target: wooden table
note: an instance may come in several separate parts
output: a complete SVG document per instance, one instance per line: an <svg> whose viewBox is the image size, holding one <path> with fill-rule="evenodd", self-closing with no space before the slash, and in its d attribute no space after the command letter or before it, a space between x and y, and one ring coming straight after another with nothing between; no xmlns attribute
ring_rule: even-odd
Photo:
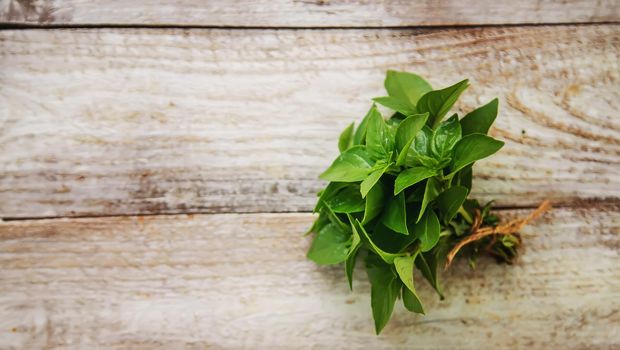
<svg viewBox="0 0 620 350"><path fill-rule="evenodd" d="M398 348L487 349L495 348L570 349L620 347L620 32L620 3L614 0L437 2L433 1L195 1L18 1L0 0L0 188L0 344L0 348L110 348L389 349ZM503 219L525 214L544 199L551 199L556 209L523 230L525 248L517 265L505 266L483 259L473 271L462 261L443 275L447 299L440 302L428 286L419 282L428 315L421 318L399 307L381 336L374 336L369 300L369 287L362 269L356 270L354 291L350 293L341 267L321 268L304 259L309 239L301 235L311 223L315 192L325 184L316 178L337 153L337 135L346 124L362 117L372 97L383 95L382 80L386 69L414 70L439 87L470 77L472 85L456 107L461 114L499 95L500 115L490 134L507 142L500 154L476 165L474 195L481 200L496 199Z"/></svg>

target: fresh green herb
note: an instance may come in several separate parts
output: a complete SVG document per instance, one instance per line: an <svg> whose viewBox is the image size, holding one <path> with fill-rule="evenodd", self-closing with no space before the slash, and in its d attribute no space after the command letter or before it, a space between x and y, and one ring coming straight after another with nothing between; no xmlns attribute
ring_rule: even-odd
<svg viewBox="0 0 620 350"><path fill-rule="evenodd" d="M520 241L518 231L530 218L498 226L498 218L490 213L490 203L482 207L476 200L467 199L471 188L473 163L499 151L505 143L486 135L498 112L497 98L459 119L457 113L443 120L468 85L466 79L442 90L432 90L431 85L418 75L388 70L385 82L388 96L375 98L375 102L394 111L386 120L374 104L356 129L352 123L342 133L338 142L340 154L320 178L331 182L320 193L315 211L319 215L310 231L316 233L307 257L320 265L344 263L346 276L352 289L352 277L358 255L363 255L371 287L371 303L376 333L380 333L390 319L396 300L402 298L405 307L412 312L423 314L424 310L415 288L414 277L415 267L443 299L437 271L451 262L460 249L474 267L476 255L486 252L509 264L515 259Z"/></svg>

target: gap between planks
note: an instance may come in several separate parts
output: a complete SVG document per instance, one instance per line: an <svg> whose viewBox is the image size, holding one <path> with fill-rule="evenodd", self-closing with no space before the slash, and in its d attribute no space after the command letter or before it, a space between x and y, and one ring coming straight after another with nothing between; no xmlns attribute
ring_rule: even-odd
<svg viewBox="0 0 620 350"><path fill-rule="evenodd" d="M445 30L471 29L482 28L504 28L527 27L551 27L574 26L619 25L620 21L605 21L603 22L558 22L530 23L512 24L514 23L500 24L468 24L417 26L337 26L314 27L292 26L249 26L227 25L176 25L154 24L55 24L13 23L0 23L0 30L28 30L47 29L51 30L72 29L163 29L183 29L190 30L213 29L242 30L296 30L303 31L314 30L318 31L335 30L419 30L426 33Z"/></svg>
<svg viewBox="0 0 620 350"><path fill-rule="evenodd" d="M197 212L187 211L189 212L161 213L154 213L138 214L134 213L120 214L101 214L66 216L45 216L23 217L0 217L0 222L37 221L42 220L83 219L100 219L156 217L195 216L224 215L229 215L233 216L244 215L282 214L312 214L312 211L270 211L256 212L252 211L232 212L206 212L196 211ZM620 198L611 197L600 200L576 199L577 202L552 204L551 210L558 209L589 209L598 208L603 210L607 209L620 210ZM493 207L493 211L505 212L519 210L534 210L538 205L515 205L513 206L501 206Z"/></svg>

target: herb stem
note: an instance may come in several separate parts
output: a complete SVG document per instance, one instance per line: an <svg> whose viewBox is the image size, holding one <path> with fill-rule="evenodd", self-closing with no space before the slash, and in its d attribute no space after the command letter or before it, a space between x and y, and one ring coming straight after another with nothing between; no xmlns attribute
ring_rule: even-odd
<svg viewBox="0 0 620 350"><path fill-rule="evenodd" d="M439 236L440 238L451 235L453 233L448 229L441 231Z"/></svg>
<svg viewBox="0 0 620 350"><path fill-rule="evenodd" d="M473 224L473 220L469 213L465 210L465 208L461 205L462 206L458 209L458 213L460 213L467 222L467 223L472 224Z"/></svg>

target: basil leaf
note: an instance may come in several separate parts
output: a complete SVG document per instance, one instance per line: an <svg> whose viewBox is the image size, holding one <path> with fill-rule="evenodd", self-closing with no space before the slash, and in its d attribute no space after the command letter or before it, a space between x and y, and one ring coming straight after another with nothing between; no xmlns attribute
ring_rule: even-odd
<svg viewBox="0 0 620 350"><path fill-rule="evenodd" d="M419 155L420 156L417 156L418 163L427 168L437 170L437 171L443 168L442 164L443 165L447 163L443 162L441 163L436 159L431 157ZM447 159L448 163L449 163L451 159Z"/></svg>
<svg viewBox="0 0 620 350"><path fill-rule="evenodd" d="M414 184L413 189L406 199L406 202L409 203L417 202L421 203L423 200L426 184L424 183L419 183L415 185Z"/></svg>
<svg viewBox="0 0 620 350"><path fill-rule="evenodd" d="M324 201L335 213L351 213L364 211L365 207L365 202L360 193L360 186L356 184L348 186L333 194Z"/></svg>
<svg viewBox="0 0 620 350"><path fill-rule="evenodd" d="M402 114L407 115L415 114L416 110L415 106L408 103L400 99L390 96L386 96L382 97L378 97L371 99L375 102Z"/></svg>
<svg viewBox="0 0 620 350"><path fill-rule="evenodd" d="M423 180L433 176L437 175L437 171L433 169L429 169L425 167L414 167L405 170L398 175L395 181L394 188L394 194L397 195L405 189Z"/></svg>
<svg viewBox="0 0 620 350"><path fill-rule="evenodd" d="M468 80L466 79L451 86L440 90L431 91L422 96L417 103L417 107L418 113L428 112L430 115L429 119L427 123L431 128L435 128L457 100L460 95L468 86Z"/></svg>
<svg viewBox="0 0 620 350"><path fill-rule="evenodd" d="M432 157L431 146L433 132L426 124L416 135L407 152L405 164L408 166L416 166L423 165L429 168L435 169L438 162Z"/></svg>
<svg viewBox="0 0 620 350"><path fill-rule="evenodd" d="M433 250L428 252L419 254L418 259L416 259L416 265L422 273L439 295L442 300L444 299L442 288L441 288L437 274L439 270L444 263L451 248L448 237L442 237ZM422 266L426 264L426 267Z"/></svg>
<svg viewBox="0 0 620 350"><path fill-rule="evenodd" d="M308 230L305 235L307 235L314 232L314 233L318 233L323 227L330 223L330 221L327 215L322 212L319 212L319 216L317 218L313 223L313 224Z"/></svg>
<svg viewBox="0 0 620 350"><path fill-rule="evenodd" d="M468 189L464 187L459 186L451 187L444 191L437 197L435 202L440 213L441 213L442 221L447 224L451 221L456 214L458 210L464 202L466 198L468 193Z"/></svg>
<svg viewBox="0 0 620 350"><path fill-rule="evenodd" d="M354 219L350 215L349 220L352 226L352 243L347 255L345 262L345 271L351 291L352 289L352 280L353 272L355 265L358 251L361 246L361 239L357 232L354 228L352 223Z"/></svg>
<svg viewBox="0 0 620 350"><path fill-rule="evenodd" d="M366 197L368 193L375 185L388 168L391 165L386 165L381 168L374 171L363 180L360 187L361 196Z"/></svg>
<svg viewBox="0 0 620 350"><path fill-rule="evenodd" d="M471 192L473 176L472 166L471 165L466 167L461 170L456 174L452 183L467 188L469 194L469 192Z"/></svg>
<svg viewBox="0 0 620 350"><path fill-rule="evenodd" d="M390 96L403 101L415 108L416 105L421 96L432 90L431 85L418 75L411 73L388 70L384 84L389 96Z"/></svg>
<svg viewBox="0 0 620 350"><path fill-rule="evenodd" d="M381 221L387 227L394 231L405 235L409 234L407 226L406 206L404 193L402 192L390 199L386 210Z"/></svg>
<svg viewBox="0 0 620 350"><path fill-rule="evenodd" d="M395 142L397 151L399 152L399 159L401 154L406 154L415 137L425 124L428 117L427 113L424 114L420 114L412 115L408 117L399 124L396 130ZM403 164L404 162L404 156L403 158Z"/></svg>
<svg viewBox="0 0 620 350"><path fill-rule="evenodd" d="M364 146L355 146L340 154L328 169L319 176L320 179L338 182L354 182L363 180L370 173L372 161Z"/></svg>
<svg viewBox="0 0 620 350"><path fill-rule="evenodd" d="M345 224L338 216L329 206L326 202L323 202L322 210L324 211L330 222L340 227L341 230L345 232L349 232L350 228L349 225Z"/></svg>
<svg viewBox="0 0 620 350"><path fill-rule="evenodd" d="M439 181L434 178L429 178L426 183L424 195L422 202L421 207L416 223L420 221L429 203L433 201L439 194L441 189L441 185Z"/></svg>
<svg viewBox="0 0 620 350"><path fill-rule="evenodd" d="M422 274L429 283L435 290L443 301L444 297L442 289L438 282L436 265L431 266L428 261L427 256L432 257L432 255L430 252L425 254L419 254L416 259L415 263L417 268L421 271Z"/></svg>
<svg viewBox="0 0 620 350"><path fill-rule="evenodd" d="M406 295L408 300L403 300L405 305L408 310L419 313L424 313L421 302L418 296L414 286L413 272L414 264L417 254L409 256L399 257L394 260L394 264L398 275L403 283L403 299ZM404 289L406 289L410 292L405 294Z"/></svg>
<svg viewBox="0 0 620 350"><path fill-rule="evenodd" d="M398 257L399 258L394 259L394 263L396 271L401 280L406 287L411 290L415 292L413 277L413 271L414 261L417 254L413 254L415 255L410 255Z"/></svg>
<svg viewBox="0 0 620 350"><path fill-rule="evenodd" d="M318 213L324 203L325 199L326 199L331 196L335 193L339 191L343 188L347 187L351 183L337 182L330 182L327 186L320 194L319 198L315 207L313 211Z"/></svg>
<svg viewBox="0 0 620 350"><path fill-rule="evenodd" d="M431 150L431 144L433 136L433 131L428 126L424 126L421 131L416 134L413 144L413 148L416 155L430 156L432 155ZM427 121L428 123L428 118Z"/></svg>
<svg viewBox="0 0 620 350"><path fill-rule="evenodd" d="M347 277L350 290L352 290L353 277L353 273L355 266L357 258L357 254L361 244L357 244L351 254L346 258L345 263L345 272Z"/></svg>
<svg viewBox="0 0 620 350"><path fill-rule="evenodd" d="M451 166L452 175L466 166L495 153L504 146L504 142L503 142L482 134L471 134L464 137L456 143L454 148L453 159Z"/></svg>
<svg viewBox="0 0 620 350"><path fill-rule="evenodd" d="M348 127L344 129L339 138L338 145L339 150L341 153L345 151L351 147L353 142L354 123L351 123Z"/></svg>
<svg viewBox="0 0 620 350"><path fill-rule="evenodd" d="M441 123L438 128L434 131L431 144L432 153L434 154L437 159L444 159L450 156L452 149L461 137L461 127L457 115L455 114L447 120Z"/></svg>
<svg viewBox="0 0 620 350"><path fill-rule="evenodd" d="M390 265L385 263L374 254L369 254L366 259L366 268L369 280L371 284L371 305L375 326L376 334L379 334L388 322L392 314L395 302L398 296L402 285L400 281L394 273Z"/></svg>
<svg viewBox="0 0 620 350"><path fill-rule="evenodd" d="M361 223L356 219L355 219L352 226L355 231L362 239L364 241L369 245L373 252L380 256L385 262L389 264L393 263L394 259L402 254L398 254L386 252L380 248L374 243Z"/></svg>
<svg viewBox="0 0 620 350"><path fill-rule="evenodd" d="M353 137L353 145L361 145L365 143L367 128L368 121L370 117L376 109L376 108L373 104L365 116L356 130Z"/></svg>
<svg viewBox="0 0 620 350"><path fill-rule="evenodd" d="M392 152L394 148L394 136L393 136L380 113L375 108L372 113L368 121L366 140L366 145L368 153L372 159L377 160L383 159L384 160L388 160L390 156L390 152Z"/></svg>
<svg viewBox="0 0 620 350"><path fill-rule="evenodd" d="M345 260L348 254L350 242L349 243L350 234L341 230L338 225L331 223L321 229L316 236L306 256L311 260L320 265L336 264Z"/></svg>
<svg viewBox="0 0 620 350"><path fill-rule="evenodd" d="M439 221L433 209L429 208L424 214L419 222L415 224L414 228L413 228L415 236L420 239L421 243L421 249L423 253L433 248L437 243L439 239L440 230L440 226Z"/></svg>
<svg viewBox="0 0 620 350"><path fill-rule="evenodd" d="M496 98L487 104L474 110L466 115L465 117L460 120L461 127L463 136L476 133L487 134L488 131L496 118L498 111L498 99Z"/></svg>
<svg viewBox="0 0 620 350"><path fill-rule="evenodd" d="M385 195L385 187L381 181L378 181L369 191L366 196L365 208L364 215L362 221L362 225L367 223L381 213L383 207Z"/></svg>
<svg viewBox="0 0 620 350"><path fill-rule="evenodd" d="M414 234L405 235L392 230L388 228L380 221L375 227L372 236L374 246L375 245L381 250L386 253L398 255L405 252L410 245L417 239ZM408 225L408 231L413 233L413 225Z"/></svg>
<svg viewBox="0 0 620 350"><path fill-rule="evenodd" d="M402 286L402 293L403 303L406 309L413 312L420 314L425 314L421 301L416 293L414 293L405 286Z"/></svg>

